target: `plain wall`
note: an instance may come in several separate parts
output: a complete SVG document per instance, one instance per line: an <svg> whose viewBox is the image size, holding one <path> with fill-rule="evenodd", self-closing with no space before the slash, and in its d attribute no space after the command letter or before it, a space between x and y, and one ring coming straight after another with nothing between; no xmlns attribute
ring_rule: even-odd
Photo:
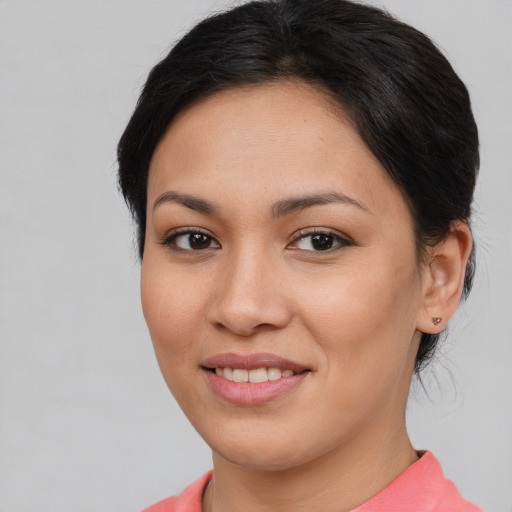
<svg viewBox="0 0 512 512"><path fill-rule="evenodd" d="M116 187L115 145L132 111L148 71L195 21L229 4L225 1L65 0L1 0L0 5L0 511L5 512L89 512L95 510L121 512L137 510L179 490L211 466L209 450L188 423L167 390L158 370L140 308L138 286L139 272L129 216ZM433 451L464 495L490 512L512 512L512 400L510 302L512 246L511 208L512 34L512 0L385 0L377 3L434 37L470 90L481 135L482 165L475 206L475 227L479 267L473 294L457 315L439 359L423 378L427 394L417 385L409 404L408 423L414 446Z"/></svg>

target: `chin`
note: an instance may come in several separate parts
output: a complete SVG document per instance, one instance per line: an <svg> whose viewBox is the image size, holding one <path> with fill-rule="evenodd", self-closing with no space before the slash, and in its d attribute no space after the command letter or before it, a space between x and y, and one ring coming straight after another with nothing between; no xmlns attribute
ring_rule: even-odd
<svg viewBox="0 0 512 512"><path fill-rule="evenodd" d="M221 452L213 450L216 455L221 457L234 465L248 470L261 471L281 471L290 469L298 466L305 461L301 461L297 454L283 453L271 453L267 450L262 450L261 447L257 447L253 450L248 450L238 451L231 449L225 450Z"/></svg>
<svg viewBox="0 0 512 512"><path fill-rule="evenodd" d="M310 461L321 455L327 448L323 446L315 446L314 443L301 442L293 438L290 432L283 432L283 435L263 436L249 435L242 438L228 435L223 439L217 438L211 442L207 441L215 456L218 456L237 466L250 470L265 471L282 471L297 467ZM304 450L307 445L309 450Z"/></svg>

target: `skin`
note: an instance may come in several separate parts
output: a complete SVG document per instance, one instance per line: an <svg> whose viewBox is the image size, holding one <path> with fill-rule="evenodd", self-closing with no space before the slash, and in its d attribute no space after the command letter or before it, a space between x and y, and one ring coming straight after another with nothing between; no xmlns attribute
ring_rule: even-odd
<svg viewBox="0 0 512 512"><path fill-rule="evenodd" d="M226 90L191 107L177 117L159 143L152 158L149 175L146 244L143 258L141 284L143 308L163 377L188 418L213 451L214 477L203 498L203 510L305 510L344 511L354 508L373 496L418 459L405 429L405 408L421 332L440 332L458 304L471 237L465 223L455 223L445 241L429 251L425 260L418 261L411 216L405 197L361 139L346 116L319 91L297 81ZM246 354L269 352L305 365L310 371L298 387L275 400L257 407L238 407L224 402L210 388L200 364L207 358L223 352ZM275 216L276 204L293 198L334 193L351 199L297 208ZM332 249L318 252L312 244L311 230L335 236ZM214 204L215 212L201 211L199 202L157 199L170 191ZM191 249L188 234L172 238L177 228L206 234L203 249ZM442 325L434 326L431 317L443 317Z"/></svg>

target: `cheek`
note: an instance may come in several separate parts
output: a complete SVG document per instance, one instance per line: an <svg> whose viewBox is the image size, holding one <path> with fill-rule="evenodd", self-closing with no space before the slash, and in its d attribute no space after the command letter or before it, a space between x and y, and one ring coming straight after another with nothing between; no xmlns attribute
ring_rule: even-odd
<svg viewBox="0 0 512 512"><path fill-rule="evenodd" d="M197 293L191 293L190 282L183 282L173 276L168 267L156 265L149 258L142 264L141 281L141 297L143 312L150 334L155 353L160 370L169 389L188 417L193 411L193 404L197 404L195 389L197 378L194 368L199 372L198 364L195 353L191 348L191 342L201 320L198 316Z"/></svg>
<svg viewBox="0 0 512 512"><path fill-rule="evenodd" d="M416 317L419 305L419 278L414 257L404 260L404 254L400 255L403 263L393 263L392 252L386 257L382 256L372 261L361 261L361 265L350 265L349 270L340 272L321 283L311 283L304 309L310 312L307 316L310 330L322 345L330 365L336 366L344 374L370 374L396 364L407 355L415 331Z"/></svg>
<svg viewBox="0 0 512 512"><path fill-rule="evenodd" d="M143 313L149 330L159 364L165 379L178 368L182 367L185 362L192 357L189 340L191 339L193 331L201 320L198 316L198 293L193 293L193 284L179 279L180 273L174 273L164 265L159 265L155 259L148 255L143 261L141 275L141 297Z"/></svg>

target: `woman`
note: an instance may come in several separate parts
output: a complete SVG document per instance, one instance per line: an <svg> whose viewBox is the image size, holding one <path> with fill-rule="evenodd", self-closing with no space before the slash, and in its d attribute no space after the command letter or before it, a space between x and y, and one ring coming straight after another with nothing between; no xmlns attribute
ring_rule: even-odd
<svg viewBox="0 0 512 512"><path fill-rule="evenodd" d="M119 146L120 186L136 220L142 267L141 284L143 309L164 379L192 424L213 450L213 470L178 496L151 507L150 511L310 510L343 511L475 511L480 509L462 498L430 452L417 452L412 446L405 427L405 409L411 380L430 360L439 337L458 306L461 296L470 291L474 267L469 219L478 163L478 137L466 89L446 60L426 36L377 9L343 0L279 0L248 3L202 22L189 32L151 73Z"/></svg>

